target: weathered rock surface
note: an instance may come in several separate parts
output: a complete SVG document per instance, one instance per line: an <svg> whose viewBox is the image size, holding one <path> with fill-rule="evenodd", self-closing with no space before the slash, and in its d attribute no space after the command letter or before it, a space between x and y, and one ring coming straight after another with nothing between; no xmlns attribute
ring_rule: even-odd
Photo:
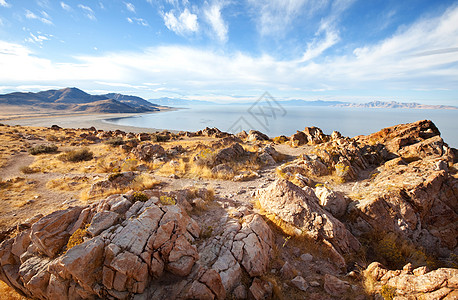
<svg viewBox="0 0 458 300"><path fill-rule="evenodd" d="M237 294L242 294L251 286L240 286L243 272L254 278L266 274L272 257L274 239L272 232L260 215L248 214L240 221L228 219L224 232L204 242L198 249L194 243L201 233L198 225L179 205L162 205L158 198L152 196L148 201L132 203L129 195L114 195L86 207L77 207L55 212L40 219L13 238L0 243L0 279L30 298L43 299L91 299L100 298L123 299L224 299L226 294L239 287ZM70 235L78 229L87 230L83 241L69 249L65 247ZM264 284L253 282L251 291L256 294L269 292ZM201 189L194 193L206 198L207 190Z"/></svg>
<svg viewBox="0 0 458 300"><path fill-rule="evenodd" d="M284 179L279 179L266 188L257 191L257 196L263 209L274 214L279 218L291 225L297 228L298 234L304 234L314 239L327 241L336 255L335 261L339 265L343 267L346 263L341 255L351 253L358 250L360 246L358 240L345 228L347 227L320 206L319 201L312 189L307 187L303 189Z"/></svg>
<svg viewBox="0 0 458 300"><path fill-rule="evenodd" d="M336 192L331 190L324 186L319 186L315 189L315 193L320 201L320 205L334 216L336 217L340 217L344 215L346 211L347 205L347 201L344 196Z"/></svg>
<svg viewBox="0 0 458 300"><path fill-rule="evenodd" d="M155 158L159 158L164 156L167 154L166 153L164 149L161 145L155 144L146 143L144 144L139 145L131 151L133 155L135 155L139 160L148 161L154 160Z"/></svg>
<svg viewBox="0 0 458 300"><path fill-rule="evenodd" d="M211 268L217 271L220 275L224 286L227 291L231 291L240 284L241 277L243 270L253 277L260 276L266 272L273 254L273 233L261 216L251 214L242 218L242 224L234 220L230 220L224 225L225 230L222 234L204 243L199 249L202 263L206 265L210 264Z"/></svg>
<svg viewBox="0 0 458 300"><path fill-rule="evenodd" d="M260 141L269 140L269 137L261 132L259 131L254 130L250 130L246 139L249 141Z"/></svg>
<svg viewBox="0 0 458 300"><path fill-rule="evenodd" d="M374 294L382 294L382 289L386 290L390 288L396 299L456 299L458 292L458 269L446 268L442 268L429 272L422 268L413 269L404 267L404 270L388 270L378 262L374 262L369 265L365 271L365 276L370 278L375 282L373 289Z"/></svg>

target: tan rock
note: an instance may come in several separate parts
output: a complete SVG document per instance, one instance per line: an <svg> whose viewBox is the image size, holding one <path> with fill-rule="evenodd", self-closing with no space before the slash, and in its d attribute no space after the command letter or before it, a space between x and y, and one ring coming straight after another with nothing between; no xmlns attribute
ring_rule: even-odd
<svg viewBox="0 0 458 300"><path fill-rule="evenodd" d="M317 239L321 238L327 240L341 253L351 253L359 249L360 245L356 238L352 235L340 221L334 218L331 214L320 207L319 200L315 195L312 189L305 187L304 190L288 181L283 179L279 179L266 188L257 191L257 195L260 201L261 206L267 211L274 214L286 222L294 226L311 237Z"/></svg>
<svg viewBox="0 0 458 300"><path fill-rule="evenodd" d="M69 232L73 224L77 219L82 210L82 207L76 207L54 212L42 218L32 225L30 236L32 242L40 252L50 257L55 257L57 254L67 242L70 235Z"/></svg>

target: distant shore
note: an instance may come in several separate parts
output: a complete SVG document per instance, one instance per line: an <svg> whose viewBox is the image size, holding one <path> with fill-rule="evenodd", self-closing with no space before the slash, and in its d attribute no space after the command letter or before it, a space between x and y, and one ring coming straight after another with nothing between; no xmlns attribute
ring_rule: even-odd
<svg viewBox="0 0 458 300"><path fill-rule="evenodd" d="M9 116L4 118L0 117L0 123L11 125L16 125L38 127L50 127L54 124L63 128L85 128L94 127L97 129L108 131L121 130L127 132L137 133L142 132L152 132L161 131L167 129L137 127L113 124L105 121L110 119L131 117L143 115L146 113L97 113L93 114L54 114L30 116L21 116L15 117ZM151 112L146 114L158 113L165 111L176 110L174 109L167 109L156 112Z"/></svg>

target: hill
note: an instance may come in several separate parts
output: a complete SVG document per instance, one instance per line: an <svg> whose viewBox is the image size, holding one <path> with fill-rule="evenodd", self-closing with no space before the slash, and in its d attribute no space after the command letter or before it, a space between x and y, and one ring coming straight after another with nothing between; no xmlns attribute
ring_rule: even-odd
<svg viewBox="0 0 458 300"><path fill-rule="evenodd" d="M26 93L18 92L0 95L0 106L13 107L20 107L26 110L30 110L70 112L115 113L138 113L159 111L160 107L157 105L138 97L112 93L101 95L91 95L77 88L63 88L65 89L43 91L35 93L29 92Z"/></svg>

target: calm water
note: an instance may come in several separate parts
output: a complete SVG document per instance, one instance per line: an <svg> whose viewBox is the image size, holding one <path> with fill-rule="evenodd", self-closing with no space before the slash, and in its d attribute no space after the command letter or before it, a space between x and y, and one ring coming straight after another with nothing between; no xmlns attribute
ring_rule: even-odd
<svg viewBox="0 0 458 300"><path fill-rule="evenodd" d="M248 112L249 106L238 106L212 105L210 106L194 106L190 108L150 114L127 118L111 119L106 122L123 125L152 128L160 128L174 130L197 131L206 127L216 127L223 131L238 132L242 130L257 129L272 137L280 135L290 136L295 132L309 126L316 126L322 129L325 133L329 134L334 130L338 130L345 136L365 135L378 131L383 128L402 123L406 123L424 119L431 119L439 129L443 138L450 146L458 148L458 110L381 109L323 107L285 106L283 110L258 109L251 114Z"/></svg>

